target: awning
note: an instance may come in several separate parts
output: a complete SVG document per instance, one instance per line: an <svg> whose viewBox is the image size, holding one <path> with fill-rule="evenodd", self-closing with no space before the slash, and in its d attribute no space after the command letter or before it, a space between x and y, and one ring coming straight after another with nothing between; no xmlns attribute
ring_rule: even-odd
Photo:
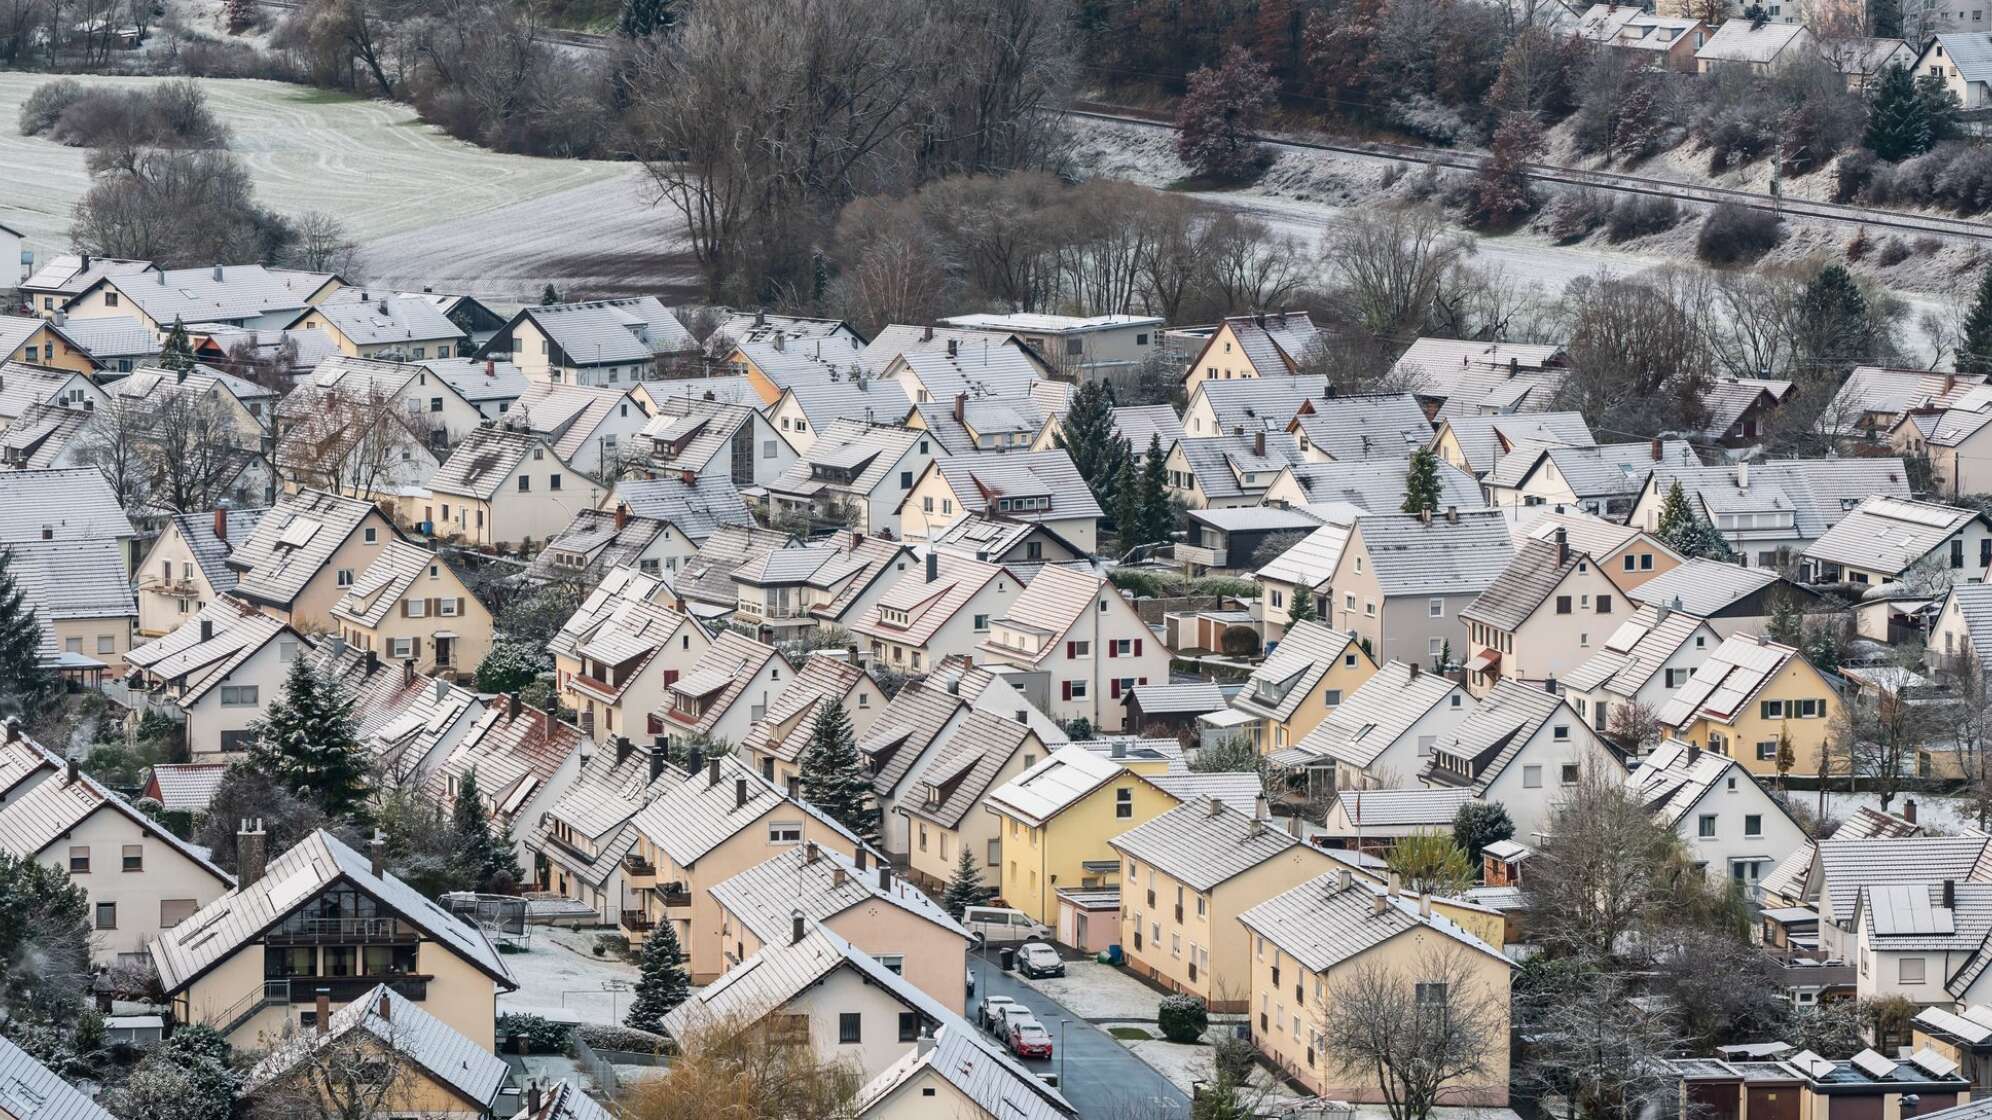
<svg viewBox="0 0 1992 1120"><path fill-rule="evenodd" d="M1498 666L1501 659L1500 652L1492 650L1484 650L1467 661L1464 667L1467 672L1483 672Z"/></svg>

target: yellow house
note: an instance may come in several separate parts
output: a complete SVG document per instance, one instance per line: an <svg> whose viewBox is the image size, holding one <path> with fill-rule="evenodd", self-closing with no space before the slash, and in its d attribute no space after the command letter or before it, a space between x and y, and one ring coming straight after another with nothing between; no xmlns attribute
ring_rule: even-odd
<svg viewBox="0 0 1992 1120"><path fill-rule="evenodd" d="M1502 1107L1508 1102L1510 961L1487 943L1389 887L1378 888L1343 870L1305 882L1246 911L1238 919L1251 938L1249 978L1252 1036L1264 1058L1317 1096L1373 1103L1383 1099L1374 1071L1364 1064L1340 1061L1328 1051L1327 1036L1339 986L1367 970L1402 988L1405 1002L1479 1011L1488 1044L1477 1068L1439 1094L1440 1105Z"/></svg>
<svg viewBox="0 0 1992 1120"><path fill-rule="evenodd" d="M1121 943L1133 970L1174 991L1200 996L1213 1011L1247 1011L1250 993L1241 981L1248 975L1250 937L1236 919L1246 910L1335 868L1329 855L1273 828L1250 812L1201 795L1110 841L1121 860Z"/></svg>
<svg viewBox="0 0 1992 1120"><path fill-rule="evenodd" d="M429 298L417 295L369 293L347 288L334 297L304 311L287 329L324 331L341 352L349 356L410 361L456 357L469 340L463 329L449 319Z"/></svg>
<svg viewBox="0 0 1992 1120"><path fill-rule="evenodd" d="M370 859L323 830L316 831L265 866L267 835L254 826L238 836L239 885L183 920L147 946L176 1023L211 1025L238 1048L263 1048L324 1021L323 1013L362 999L385 983L406 1004L418 1005L487 1054L494 1050L497 995L517 987L503 960L480 930L456 917L382 869L383 846L377 841Z"/></svg>
<svg viewBox="0 0 1992 1120"><path fill-rule="evenodd" d="M314 1009L315 1022L297 1030L253 1067L239 1095L272 1112L298 1109L308 1115L315 1105L336 1116L363 1102L377 1107L382 1115L418 1115L427 1120L486 1118L495 1114L499 1094L509 1080L508 1065L386 984L381 982L335 1013L322 1005ZM361 1088L334 1077L314 1075L314 1056L326 1050L375 1057L394 1064L391 1084L383 1091L368 1083Z"/></svg>
<svg viewBox="0 0 1992 1120"><path fill-rule="evenodd" d="M988 794L983 807L998 820L1003 863L998 881L1002 900L1036 920L1050 926L1057 918L1056 890L1059 886L1112 885L1098 880L1118 877L1118 861L1110 839L1175 807L1180 801L1148 779L1110 759L1079 746L1065 746Z"/></svg>
<svg viewBox="0 0 1992 1120"><path fill-rule="evenodd" d="M736 345L722 361L745 379L761 407L776 405L788 387L799 384L833 384L848 381L857 369L858 351L846 342L834 341L827 345L817 340L802 342L777 336L764 341L752 341ZM879 422L893 422L900 417L889 415L897 407L886 404L882 395ZM888 395L897 399L904 394L893 393Z"/></svg>
<svg viewBox="0 0 1992 1120"><path fill-rule="evenodd" d="M1185 370L1183 384L1186 394L1193 395L1204 381L1282 376L1296 373L1318 334L1307 312L1279 313L1226 317Z"/></svg>
<svg viewBox="0 0 1992 1120"><path fill-rule="evenodd" d="M1317 621L1303 621L1288 628L1271 656L1262 663L1233 701L1233 708L1257 719L1250 729L1254 746L1262 753L1271 753L1301 742L1336 707L1374 674L1378 665L1348 633L1332 630Z"/></svg>
<svg viewBox="0 0 1992 1120"><path fill-rule="evenodd" d="M331 631L335 624L330 613L359 575L378 558L388 542L402 538L398 529L374 504L313 489L281 496L227 556L226 565L237 574L233 594L273 617L306 631Z"/></svg>
<svg viewBox="0 0 1992 1120"><path fill-rule="evenodd" d="M1817 774L1821 755L1843 702L1824 676L1793 648L1756 635L1740 634L1727 638L1660 709L1656 717L1663 730L1684 742L1733 757L1752 773L1761 776L1776 775L1780 736L1789 736L1794 758L1792 774Z"/></svg>
<svg viewBox="0 0 1992 1120"><path fill-rule="evenodd" d="M354 648L376 651L385 659L397 663L412 660L417 673L461 679L474 672L492 646L493 615L469 589L443 553L433 553L402 540L392 540L373 563L360 572L331 612L339 633Z"/></svg>
<svg viewBox="0 0 1992 1120"><path fill-rule="evenodd" d="M18 362L30 365L89 375L103 368L102 364L66 335L56 322L32 316L0 315L0 364Z"/></svg>
<svg viewBox="0 0 1992 1120"><path fill-rule="evenodd" d="M1034 766L1049 753L1049 748L1029 725L980 710L971 710L965 714L922 771L914 775L893 805L892 813L905 819L907 863L914 879L930 888L941 889L954 877L961 850L969 849L992 882L1001 875L1003 845L1000 818L978 810L986 792L1007 783ZM898 826L888 825L888 836L898 832ZM892 729L881 726L881 736Z"/></svg>

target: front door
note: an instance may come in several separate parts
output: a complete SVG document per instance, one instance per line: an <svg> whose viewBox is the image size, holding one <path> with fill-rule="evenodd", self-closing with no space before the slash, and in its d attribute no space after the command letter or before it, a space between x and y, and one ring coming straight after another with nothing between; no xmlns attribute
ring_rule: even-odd
<svg viewBox="0 0 1992 1120"><path fill-rule="evenodd" d="M434 641L435 664L437 668L446 668L452 666L453 638L437 637Z"/></svg>

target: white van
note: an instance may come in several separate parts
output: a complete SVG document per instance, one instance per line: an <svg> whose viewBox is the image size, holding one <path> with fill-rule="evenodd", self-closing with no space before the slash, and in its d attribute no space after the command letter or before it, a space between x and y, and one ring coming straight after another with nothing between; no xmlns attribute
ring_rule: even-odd
<svg viewBox="0 0 1992 1120"><path fill-rule="evenodd" d="M1051 939L1054 931L1016 909L992 907L967 907L964 912L963 924L978 942L1005 943Z"/></svg>

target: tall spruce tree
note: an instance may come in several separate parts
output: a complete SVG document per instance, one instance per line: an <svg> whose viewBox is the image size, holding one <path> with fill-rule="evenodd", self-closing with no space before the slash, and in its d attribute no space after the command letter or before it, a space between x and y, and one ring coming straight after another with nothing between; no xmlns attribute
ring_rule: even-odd
<svg viewBox="0 0 1992 1120"><path fill-rule="evenodd" d="M193 370L196 364L188 332L182 319L177 315L163 344L161 352L156 364L161 368L171 371L184 372Z"/></svg>
<svg viewBox="0 0 1992 1120"><path fill-rule="evenodd" d="M659 922L643 946L638 963L640 977L635 987L635 997L623 1021L627 1027L661 1034L663 1017L683 1003L690 996L690 983L684 967L684 955L673 924L669 919Z"/></svg>
<svg viewBox="0 0 1992 1120"><path fill-rule="evenodd" d="M1291 626L1306 621L1318 621L1319 617L1312 589L1304 585L1297 584L1291 593L1291 601L1288 608L1288 625Z"/></svg>
<svg viewBox="0 0 1992 1120"><path fill-rule="evenodd" d="M1869 99L1869 116L1863 144L1881 158L1893 162L1928 152L1935 139L1929 104L1919 91L1914 76L1906 67L1896 63L1885 68Z"/></svg>
<svg viewBox="0 0 1992 1120"><path fill-rule="evenodd" d="M1719 560L1729 558L1732 550L1714 527L1691 506L1679 481L1675 479L1664 499L1655 534L1657 539L1685 557L1700 557Z"/></svg>
<svg viewBox="0 0 1992 1120"><path fill-rule="evenodd" d="M507 828L494 826L481 797L476 770L474 766L468 771L459 787L452 810L452 827L457 839L456 871L459 882L470 884L474 890L509 893L524 877Z"/></svg>
<svg viewBox="0 0 1992 1120"><path fill-rule="evenodd" d="M1420 448L1411 456L1406 478L1406 489L1402 512L1408 513L1437 512L1442 496L1437 456L1427 448Z"/></svg>
<svg viewBox="0 0 1992 1120"><path fill-rule="evenodd" d="M1956 358L1956 367L1960 372L1975 374L1992 374L1992 267L1988 267L1981 274L1976 297L1964 325L1964 334Z"/></svg>
<svg viewBox="0 0 1992 1120"><path fill-rule="evenodd" d="M1127 454L1126 439L1116 434L1113 412L1114 402L1111 386L1105 380L1083 383L1073 392L1069 409L1060 428L1054 434L1054 445L1067 451L1080 475L1085 480L1103 509L1114 510L1113 481L1123 456Z"/></svg>
<svg viewBox="0 0 1992 1120"><path fill-rule="evenodd" d="M316 805L330 817L360 819L368 791L368 759L357 740L351 700L333 684L321 678L304 656L293 659L281 698L272 703L255 726L249 761L301 799Z"/></svg>
<svg viewBox="0 0 1992 1120"><path fill-rule="evenodd" d="M1114 499L1111 511L1120 553L1125 556L1130 550L1150 542L1146 539L1144 511L1141 504L1138 468L1133 455L1124 455L1116 468L1112 485Z"/></svg>
<svg viewBox="0 0 1992 1120"><path fill-rule="evenodd" d="M1158 436L1152 434L1150 445L1142 461L1138 482L1140 506L1144 523L1143 534L1150 543L1167 542L1173 540L1176 527L1176 512L1167 488L1166 450L1161 447Z"/></svg>
<svg viewBox="0 0 1992 1120"><path fill-rule="evenodd" d="M31 723L43 715L60 692L60 683L55 674L42 660L43 628L13 574L14 553L8 549L0 549L0 718L18 718Z"/></svg>
<svg viewBox="0 0 1992 1120"><path fill-rule="evenodd" d="M850 720L841 703L831 698L820 701L814 731L800 761L800 785L803 798L873 846L878 846L881 822L879 810L872 797L872 788L857 747Z"/></svg>
<svg viewBox="0 0 1992 1120"><path fill-rule="evenodd" d="M984 883L980 869L970 847L962 846L954 873L944 892L942 905L957 921L961 921L967 907L984 905L996 896L996 890Z"/></svg>

